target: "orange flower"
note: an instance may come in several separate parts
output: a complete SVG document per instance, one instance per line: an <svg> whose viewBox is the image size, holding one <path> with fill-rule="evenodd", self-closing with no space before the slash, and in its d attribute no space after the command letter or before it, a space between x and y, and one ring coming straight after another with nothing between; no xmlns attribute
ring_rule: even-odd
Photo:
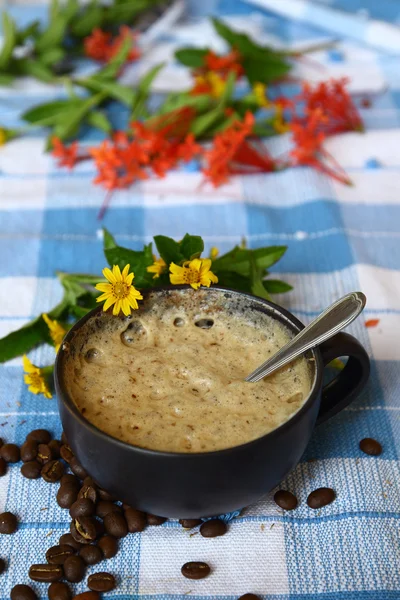
<svg viewBox="0 0 400 600"><path fill-rule="evenodd" d="M381 319L370 319L366 321L365 322L365 327L369 328L374 327L375 327L379 324L380 320Z"/></svg>
<svg viewBox="0 0 400 600"><path fill-rule="evenodd" d="M211 50L209 50L205 57L205 68L210 71L216 72L220 75L226 78L230 72L234 72L238 78L244 74L244 70L240 62L241 58L240 54L235 50L233 50L223 57L216 54Z"/></svg>
<svg viewBox="0 0 400 600"><path fill-rule="evenodd" d="M122 45L127 38L131 38L133 46L128 55L127 60L129 62L136 60L140 57L140 52L138 48L134 46L136 42L136 36L128 26L121 26L118 35L113 38L111 34L98 28L94 29L91 35L87 36L84 40L84 51L87 56L95 60L102 62L107 62L113 58L119 51Z"/></svg>
<svg viewBox="0 0 400 600"><path fill-rule="evenodd" d="M74 141L69 147L65 146L58 137L52 137L52 143L53 147L52 154L55 158L58 158L58 166L64 166L70 169L74 168L79 159L78 156L78 142Z"/></svg>

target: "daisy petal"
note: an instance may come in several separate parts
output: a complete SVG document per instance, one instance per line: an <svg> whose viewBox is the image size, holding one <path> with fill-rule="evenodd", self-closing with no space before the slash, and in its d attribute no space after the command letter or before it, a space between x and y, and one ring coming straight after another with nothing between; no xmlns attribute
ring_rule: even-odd
<svg viewBox="0 0 400 600"><path fill-rule="evenodd" d="M104 277L112 284L114 284L116 283L116 279L112 271L108 268L104 268L102 272L103 272Z"/></svg>

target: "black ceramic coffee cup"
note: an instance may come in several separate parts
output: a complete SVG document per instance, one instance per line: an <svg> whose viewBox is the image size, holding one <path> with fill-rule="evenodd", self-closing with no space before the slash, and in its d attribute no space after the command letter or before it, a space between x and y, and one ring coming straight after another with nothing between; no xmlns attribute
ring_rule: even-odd
<svg viewBox="0 0 400 600"><path fill-rule="evenodd" d="M61 419L69 442L77 458L98 484L117 498L138 509L165 517L192 518L221 514L242 508L257 501L277 485L299 461L309 441L315 425L331 417L348 405L360 392L366 384L370 369L369 358L361 344L351 335L341 332L307 355L314 366L313 381L309 397L297 413L276 429L257 439L239 446L217 451L201 453L180 453L156 451L133 446L109 436L88 422L77 409L66 391L63 366L66 351L62 347L57 355L55 371L55 382ZM174 286L174 289L160 289L143 292L144 302L152 295L191 294L206 294L231 310L240 305L240 310L267 314L281 323L295 334L305 326L286 310L270 302L244 293L217 287L195 291L184 286ZM324 368L333 358L349 356L345 367L334 380L324 387L322 381ZM103 308L99 307L80 320L67 334L64 343L71 343L75 333L86 321Z"/></svg>

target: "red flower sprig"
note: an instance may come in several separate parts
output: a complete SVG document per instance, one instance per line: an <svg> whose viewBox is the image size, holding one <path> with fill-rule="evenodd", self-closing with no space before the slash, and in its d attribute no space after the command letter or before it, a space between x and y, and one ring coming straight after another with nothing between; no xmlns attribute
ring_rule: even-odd
<svg viewBox="0 0 400 600"><path fill-rule="evenodd" d="M129 27L125 26L121 26L118 35L113 37L110 32L106 32L98 28L93 30L93 31L89 36L84 39L84 49L86 56L100 62L108 62L116 55L127 38L130 38L132 42L132 48L127 57L127 62L131 62L137 60L140 56L140 51L136 45L137 37Z"/></svg>

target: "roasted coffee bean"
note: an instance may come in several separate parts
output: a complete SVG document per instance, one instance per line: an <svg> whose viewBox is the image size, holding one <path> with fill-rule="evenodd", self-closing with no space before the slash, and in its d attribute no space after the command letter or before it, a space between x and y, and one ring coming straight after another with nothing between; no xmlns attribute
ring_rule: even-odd
<svg viewBox="0 0 400 600"><path fill-rule="evenodd" d="M85 477L82 483L82 486L91 486L97 488L97 486L94 480L91 476L90 477L89 475Z"/></svg>
<svg viewBox="0 0 400 600"><path fill-rule="evenodd" d="M107 592L112 591L116 586L115 576L106 572L98 572L100 573L95 573L89 576L87 583L88 587L93 591L102 592Z"/></svg>
<svg viewBox="0 0 400 600"><path fill-rule="evenodd" d="M61 462L57 460L52 460L44 465L41 472L42 477L46 482L50 483L54 483L60 480L64 472L64 468Z"/></svg>
<svg viewBox="0 0 400 600"><path fill-rule="evenodd" d="M58 565L50 564L35 564L30 567L29 572L29 577L33 580L39 582L51 583L51 582L60 580L63 576L63 570L62 566Z"/></svg>
<svg viewBox="0 0 400 600"><path fill-rule="evenodd" d="M298 503L296 496L290 492L285 490L280 490L275 493L274 498L275 503L281 508L285 510L292 510L297 507Z"/></svg>
<svg viewBox="0 0 400 600"><path fill-rule="evenodd" d="M21 447L21 452L20 450L21 460L24 462L29 462L35 460L37 455L38 447L38 443L34 440L27 440Z"/></svg>
<svg viewBox="0 0 400 600"><path fill-rule="evenodd" d="M10 512L5 512L0 515L0 534L12 534L16 531L18 524L16 516Z"/></svg>
<svg viewBox="0 0 400 600"><path fill-rule="evenodd" d="M109 513L112 512L122 512L122 510L120 506L113 503L109 501L105 501L101 500L97 503L96 510L96 516L103 518Z"/></svg>
<svg viewBox="0 0 400 600"><path fill-rule="evenodd" d="M51 440L52 436L51 436L50 432L44 429L37 429L32 431L27 435L26 440L27 441L33 440L37 442L39 445L39 443L48 444Z"/></svg>
<svg viewBox="0 0 400 600"><path fill-rule="evenodd" d="M120 513L116 512L111 512L106 515L104 519L104 523L105 531L109 534L117 538L121 538L127 536L128 530L127 523L124 516Z"/></svg>
<svg viewBox="0 0 400 600"><path fill-rule="evenodd" d="M179 522L185 529L191 529L198 526L202 524L202 520L200 519L180 519Z"/></svg>
<svg viewBox="0 0 400 600"><path fill-rule="evenodd" d="M125 511L129 509L129 508L133 508L131 506L125 503L122 503L122 507L123 511Z"/></svg>
<svg viewBox="0 0 400 600"><path fill-rule="evenodd" d="M146 518L146 514L133 508L128 508L124 513L128 528L128 531L131 533L142 532L145 528L147 523Z"/></svg>
<svg viewBox="0 0 400 600"><path fill-rule="evenodd" d="M167 519L162 517L150 514L147 514L147 523L150 525L156 526L161 525L165 522L167 521Z"/></svg>
<svg viewBox="0 0 400 600"><path fill-rule="evenodd" d="M323 507L331 503L335 500L335 493L333 489L329 488L322 487L317 489L309 494L307 501L308 506L313 509L318 509Z"/></svg>
<svg viewBox="0 0 400 600"><path fill-rule="evenodd" d="M64 444L68 445L68 441L65 433L63 430L61 437L61 443Z"/></svg>
<svg viewBox="0 0 400 600"><path fill-rule="evenodd" d="M211 570L208 564L203 562L187 562L182 566L181 571L182 575L187 578L196 580L205 578L210 574Z"/></svg>
<svg viewBox="0 0 400 600"><path fill-rule="evenodd" d="M90 499L86 498L82 498L75 501L70 508L69 513L72 518L83 517L88 517L93 515L95 511L95 505Z"/></svg>
<svg viewBox="0 0 400 600"><path fill-rule="evenodd" d="M7 464L4 458L0 457L0 476L4 476L6 474L7 470Z"/></svg>
<svg viewBox="0 0 400 600"><path fill-rule="evenodd" d="M42 465L40 464L35 460L24 463L21 468L21 473L25 478L32 479L36 479L40 477L41 473Z"/></svg>
<svg viewBox="0 0 400 600"><path fill-rule="evenodd" d="M79 499L88 499L92 501L95 504L97 500L97 492L96 488L92 485L90 485L84 484L80 490L78 496Z"/></svg>
<svg viewBox="0 0 400 600"><path fill-rule="evenodd" d="M60 485L69 485L77 487L79 490L80 484L79 480L76 476L72 474L64 474L61 479L60 481Z"/></svg>
<svg viewBox="0 0 400 600"><path fill-rule="evenodd" d="M71 600L72 594L70 587L65 583L57 582L53 582L48 589L48 596L49 600Z"/></svg>
<svg viewBox="0 0 400 600"><path fill-rule="evenodd" d="M103 559L103 555L101 550L98 546L92 545L84 545L79 552L79 555L84 561L87 565L94 565L98 563Z"/></svg>
<svg viewBox="0 0 400 600"><path fill-rule="evenodd" d="M20 451L19 447L15 444L5 444L1 447L0 452L0 456L4 459L6 463L15 463L19 462L20 458Z"/></svg>
<svg viewBox="0 0 400 600"><path fill-rule="evenodd" d="M10 595L11 600L38 600L38 597L31 587L27 585L18 584L12 588Z"/></svg>
<svg viewBox="0 0 400 600"><path fill-rule="evenodd" d="M73 597L73 600L100 600L100 598L99 593L92 591L88 592L84 592L77 595Z"/></svg>
<svg viewBox="0 0 400 600"><path fill-rule="evenodd" d="M108 492L107 491L100 488L98 488L98 493L99 497L101 500L113 502L115 500L113 496Z"/></svg>
<svg viewBox="0 0 400 600"><path fill-rule="evenodd" d="M66 444L65 444L61 446L60 451L60 455L63 460L69 464L72 459L73 457L74 459L74 455L70 447Z"/></svg>
<svg viewBox="0 0 400 600"><path fill-rule="evenodd" d="M70 532L73 538L78 542L83 544L87 544L92 542L96 539L97 535L97 531L95 521L92 517L78 517L71 522L70 528Z"/></svg>
<svg viewBox="0 0 400 600"><path fill-rule="evenodd" d="M52 452L51 448L46 444L39 444L37 450L37 456L36 460L42 464L45 464L49 462L54 458Z"/></svg>
<svg viewBox="0 0 400 600"><path fill-rule="evenodd" d="M200 528L200 534L204 537L209 538L218 537L223 535L227 532L228 528L224 521L220 519L212 519L203 523Z"/></svg>
<svg viewBox="0 0 400 600"><path fill-rule="evenodd" d="M74 539L70 533L67 533L60 536L59 541L59 545L68 545L74 549L76 551L81 549L82 545Z"/></svg>
<svg viewBox="0 0 400 600"><path fill-rule="evenodd" d="M57 497L56 497L58 505L62 508L71 508L74 503L76 502L78 494L78 488L73 484L61 485L57 493Z"/></svg>
<svg viewBox="0 0 400 600"><path fill-rule="evenodd" d="M110 535L106 535L101 537L98 542L98 546L102 552L104 558L107 559L113 558L117 554L118 550L118 544L117 539Z"/></svg>
<svg viewBox="0 0 400 600"><path fill-rule="evenodd" d="M4 559L0 558L0 575L4 574L3 573L6 569L6 563Z"/></svg>
<svg viewBox="0 0 400 600"><path fill-rule="evenodd" d="M377 456L381 454L382 452L382 447L380 443L376 440L372 438L365 438L360 441L359 446L362 452L372 456Z"/></svg>
<svg viewBox="0 0 400 600"><path fill-rule="evenodd" d="M69 465L74 474L82 480L87 476L87 472L86 471L74 456L70 461Z"/></svg>
<svg viewBox="0 0 400 600"><path fill-rule="evenodd" d="M65 579L70 582L75 583L79 583L84 577L86 568L83 559L79 556L74 555L67 558L63 565L64 575Z"/></svg>
<svg viewBox="0 0 400 600"><path fill-rule="evenodd" d="M60 454L61 442L58 440L54 439L50 441L48 445L52 452L53 458L60 458Z"/></svg>
<svg viewBox="0 0 400 600"><path fill-rule="evenodd" d="M262 599L258 596L254 594L249 593L241 596L238 600L260 600Z"/></svg>
<svg viewBox="0 0 400 600"><path fill-rule="evenodd" d="M68 545L58 545L52 547L47 550L46 555L46 559L48 563L53 564L62 565L68 557L75 554L75 549Z"/></svg>
<svg viewBox="0 0 400 600"><path fill-rule="evenodd" d="M105 527L103 521L100 519L95 519L95 524L97 535L97 537L101 537L105 532Z"/></svg>

